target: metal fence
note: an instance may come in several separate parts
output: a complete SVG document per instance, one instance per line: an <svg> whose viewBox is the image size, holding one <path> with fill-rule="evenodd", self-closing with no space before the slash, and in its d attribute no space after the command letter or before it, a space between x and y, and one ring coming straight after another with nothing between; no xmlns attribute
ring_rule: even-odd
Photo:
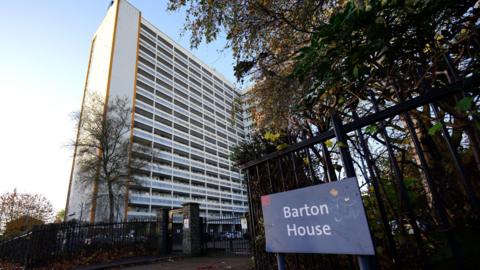
<svg viewBox="0 0 480 270"><path fill-rule="evenodd" d="M445 104L453 104L479 90L474 84L479 77L475 75L464 81L399 102L377 101L373 94L362 106L362 110L352 110L331 118L330 127L326 132L315 134L281 151L265 155L259 159L245 164L244 169L248 185L250 216L249 222L256 269L276 269L275 255L265 253L265 242L260 197L264 195L337 180L357 175L376 251L372 264L381 269L453 269L478 267L480 249L474 245L480 238L479 222L478 175L480 168L475 162L479 130L468 125L460 126L451 125L455 116L443 109ZM351 255L286 254L286 260L288 269L355 269L356 265ZM474 103L473 111L478 111L478 104Z"/></svg>
<svg viewBox="0 0 480 270"><path fill-rule="evenodd" d="M204 252L209 253L222 253L240 255L246 255L250 254L249 233L246 227L246 218L238 217L215 217L214 219L202 218L202 247Z"/></svg>
<svg viewBox="0 0 480 270"><path fill-rule="evenodd" d="M156 231L157 221L131 221L120 223L105 223L87 224L71 223L49 224L34 227L32 231L20 236L5 240L0 243L0 258L12 262L21 264L28 267L45 264L54 260L74 255L77 257L101 250L124 249L155 248L155 241L157 237Z"/></svg>

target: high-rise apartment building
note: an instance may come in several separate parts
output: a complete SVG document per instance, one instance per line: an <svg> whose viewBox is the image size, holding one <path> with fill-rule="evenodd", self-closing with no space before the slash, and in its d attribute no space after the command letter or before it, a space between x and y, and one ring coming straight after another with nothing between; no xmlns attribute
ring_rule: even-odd
<svg viewBox="0 0 480 270"><path fill-rule="evenodd" d="M186 202L199 202L202 216L241 215L248 210L243 180L238 169L234 167L229 157L233 146L243 140L245 135L240 101L241 93L220 74L203 63L142 17L140 11L124 0L117 0L112 3L103 21L93 37L82 107L88 100L88 93L96 92L110 101L115 96L131 98L133 123L131 133L134 142L147 145L153 154L151 160L142 170L142 174L136 176L141 184L130 187L124 204L119 203L116 207L122 209L117 216L118 221L124 218L143 218L155 216L157 208L177 208ZM107 218L99 200L92 200L93 188L80 183L77 162L74 156L66 210L67 219L102 221ZM77 136L83 136L80 129Z"/></svg>

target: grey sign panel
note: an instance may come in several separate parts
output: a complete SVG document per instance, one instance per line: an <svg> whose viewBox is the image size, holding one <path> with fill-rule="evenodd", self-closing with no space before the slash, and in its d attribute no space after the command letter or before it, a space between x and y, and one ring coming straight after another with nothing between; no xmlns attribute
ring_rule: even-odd
<svg viewBox="0 0 480 270"><path fill-rule="evenodd" d="M266 252L291 253L316 253L339 254L374 255L374 250L356 178L348 178L344 180L262 196L261 200L264 220L266 243Z"/></svg>

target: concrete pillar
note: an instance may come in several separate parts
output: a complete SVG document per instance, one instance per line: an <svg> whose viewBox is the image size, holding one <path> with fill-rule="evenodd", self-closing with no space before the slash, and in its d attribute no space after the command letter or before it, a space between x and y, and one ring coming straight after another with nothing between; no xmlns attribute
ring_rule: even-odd
<svg viewBox="0 0 480 270"><path fill-rule="evenodd" d="M199 208L199 203L186 203L182 205L183 207L183 253L192 256L196 256L201 254L201 236L202 232Z"/></svg>
<svg viewBox="0 0 480 270"><path fill-rule="evenodd" d="M157 217L156 232L157 240L156 245L160 253L160 254L164 254L168 253L168 248L167 244L168 240L168 221L169 223L168 210L166 209L158 209L157 212Z"/></svg>

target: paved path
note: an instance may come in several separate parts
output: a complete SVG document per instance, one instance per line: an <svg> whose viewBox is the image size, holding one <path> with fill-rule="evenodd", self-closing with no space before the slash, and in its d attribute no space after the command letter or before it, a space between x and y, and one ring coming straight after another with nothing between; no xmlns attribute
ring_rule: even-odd
<svg viewBox="0 0 480 270"><path fill-rule="evenodd" d="M247 270L251 264L249 257L195 257L191 258L184 258L176 260L172 260L165 262L161 262L153 264L147 265L128 267L121 269L136 270L191 270L189 269L198 270L219 270L223 269L236 270Z"/></svg>

